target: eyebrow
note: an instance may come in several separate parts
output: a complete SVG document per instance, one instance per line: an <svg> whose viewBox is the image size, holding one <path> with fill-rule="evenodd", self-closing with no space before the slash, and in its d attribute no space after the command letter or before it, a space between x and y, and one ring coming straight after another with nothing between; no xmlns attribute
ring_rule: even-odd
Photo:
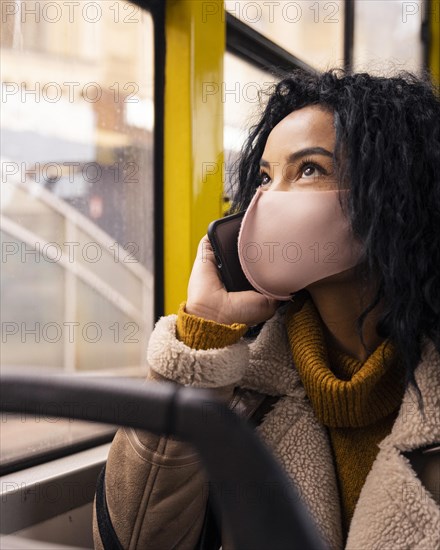
<svg viewBox="0 0 440 550"><path fill-rule="evenodd" d="M289 155L286 159L289 163L293 163L303 156L311 155L315 154L316 155L318 154L333 158L333 153L321 147L310 147L298 151ZM270 163L262 158L260 161L260 166L265 167L270 167Z"/></svg>

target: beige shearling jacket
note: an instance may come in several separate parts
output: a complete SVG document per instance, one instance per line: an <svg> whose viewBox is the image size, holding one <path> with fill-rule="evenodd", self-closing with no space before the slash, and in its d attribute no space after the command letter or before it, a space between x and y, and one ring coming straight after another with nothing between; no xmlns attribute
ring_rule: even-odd
<svg viewBox="0 0 440 550"><path fill-rule="evenodd" d="M176 315L163 316L157 323L149 341L147 356L151 379L170 379L185 385L204 388L215 388L220 397L230 402L234 385L281 397L257 429L296 485L303 500L314 518L323 538L332 550L398 550L402 549L440 550L440 507L421 482L404 452L440 442L440 357L430 340L425 339L422 359L417 367L415 374L425 405L423 415L412 387L406 390L398 415L391 432L379 445L379 452L361 492L350 526L347 541L343 543L338 489L330 445L325 427L318 423L293 362L284 322L285 308L280 307L270 320L266 322L258 336L251 340L243 338L237 343L220 349L192 350L176 337ZM127 549L172 550L193 550L199 538L207 499L206 478L197 454L189 445L171 438L159 437L146 432L121 428L117 433L111 447L107 464L106 479L107 502L112 523L122 546ZM103 548L94 516L95 549ZM228 541L223 538L223 550L229 549Z"/></svg>

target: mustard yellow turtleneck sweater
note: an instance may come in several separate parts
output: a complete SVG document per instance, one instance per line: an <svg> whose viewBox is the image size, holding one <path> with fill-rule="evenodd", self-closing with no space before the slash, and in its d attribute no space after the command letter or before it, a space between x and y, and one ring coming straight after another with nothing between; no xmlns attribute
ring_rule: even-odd
<svg viewBox="0 0 440 550"><path fill-rule="evenodd" d="M385 339L363 363L333 345L326 333L323 322L312 300L309 296L299 309L293 305L287 309L285 319L287 332L294 362L317 418L327 428L332 448L341 501L344 534L347 535L353 512L366 477L378 452L378 444L390 431L396 417L399 405L403 396L403 366L398 353L391 341ZM224 325L185 313L185 302L180 305L177 321L177 335L185 344L197 349L220 348L238 341L245 333L248 327L243 324Z"/></svg>
<svg viewBox="0 0 440 550"><path fill-rule="evenodd" d="M336 347L326 333L323 322L310 296L298 312L293 305L286 311L286 326L293 359L302 382L318 420L327 427L332 448L340 493L345 535L347 534L356 503L364 483L378 452L378 443L388 435L395 420L404 392L404 377L403 364L396 348L389 339L385 340L362 362Z"/></svg>

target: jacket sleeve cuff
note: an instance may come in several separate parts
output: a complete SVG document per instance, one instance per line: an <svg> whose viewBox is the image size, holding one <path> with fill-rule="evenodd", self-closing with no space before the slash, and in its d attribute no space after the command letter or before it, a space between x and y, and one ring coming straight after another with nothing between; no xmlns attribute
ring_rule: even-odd
<svg viewBox="0 0 440 550"><path fill-rule="evenodd" d="M147 360L150 368L168 379L184 385L203 388L216 388L238 383L242 379L249 360L249 347L246 341L242 340L218 349L194 349L178 339L176 335L177 315L169 315L159 319L150 337L147 354Z"/></svg>
<svg viewBox="0 0 440 550"><path fill-rule="evenodd" d="M209 320L190 314L185 311L186 302L181 302L177 316L176 334L179 339L189 347L200 350L206 350L214 348L222 348L238 342L248 329L248 325L236 323L228 325Z"/></svg>

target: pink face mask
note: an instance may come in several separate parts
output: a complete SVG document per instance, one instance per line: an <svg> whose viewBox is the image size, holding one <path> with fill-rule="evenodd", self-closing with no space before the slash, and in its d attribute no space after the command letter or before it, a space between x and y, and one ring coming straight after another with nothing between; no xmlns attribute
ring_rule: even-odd
<svg viewBox="0 0 440 550"><path fill-rule="evenodd" d="M242 269L254 288L269 297L280 300L289 300L292 295L312 283L351 268L359 262L362 252L362 245L353 237L348 219L344 215L340 205L338 195L349 190L301 191L268 191L259 186L243 218L238 238L238 253Z"/></svg>

